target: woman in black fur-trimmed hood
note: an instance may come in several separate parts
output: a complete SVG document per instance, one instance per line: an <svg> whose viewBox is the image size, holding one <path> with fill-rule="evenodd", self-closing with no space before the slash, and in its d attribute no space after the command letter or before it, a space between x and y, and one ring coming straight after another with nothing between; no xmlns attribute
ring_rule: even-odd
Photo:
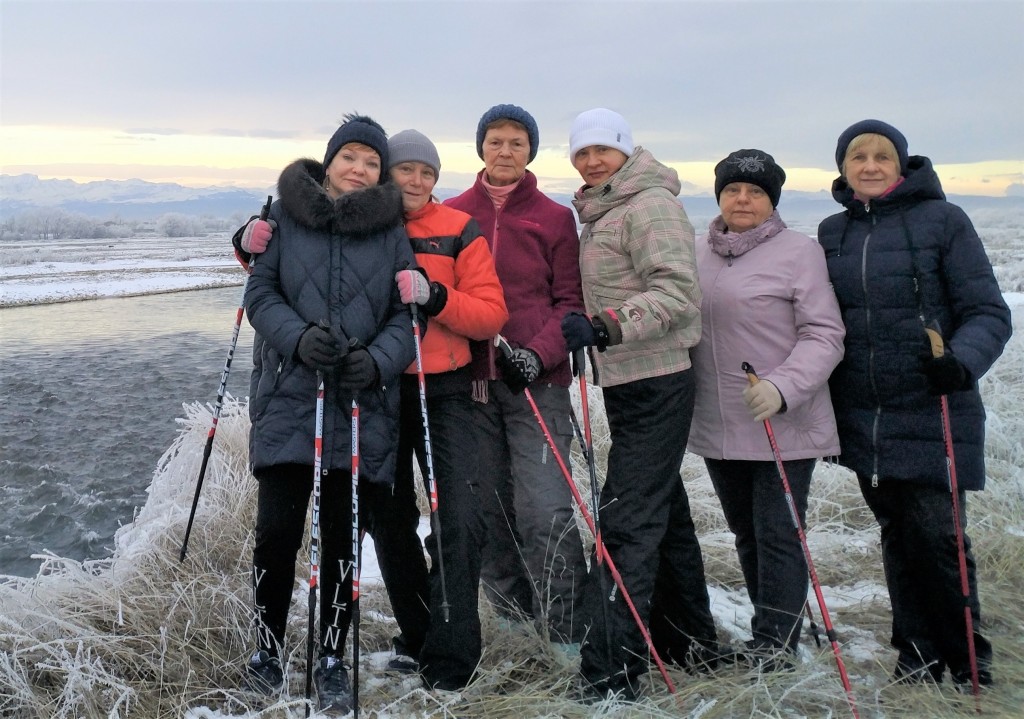
<svg viewBox="0 0 1024 719"><path fill-rule="evenodd" d="M313 483L315 411L319 371L325 380L319 525L321 541L320 662L315 672L320 708L347 711L351 706L351 689L343 658L352 609L351 404L356 397L360 404L360 503L369 518L392 484L398 435L398 378L415 357L409 310L402 303L394 280L395 272L416 264L402 221L401 192L387 180L388 144L383 128L367 116L349 115L331 138L322 164L312 159L298 159L283 170L278 181L279 198L269 212L274 230L265 251L254 264L244 298L248 319L262 341L250 410L253 424L250 461L259 486L253 564L254 603L258 617L258 648L247 666L248 685L266 693L277 692L283 682L280 658L295 574L296 555L304 537L306 512Z"/></svg>

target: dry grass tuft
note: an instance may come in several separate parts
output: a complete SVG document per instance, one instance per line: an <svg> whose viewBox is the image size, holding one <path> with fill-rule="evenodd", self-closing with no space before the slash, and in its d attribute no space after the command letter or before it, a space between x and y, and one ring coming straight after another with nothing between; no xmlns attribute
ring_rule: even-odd
<svg viewBox="0 0 1024 719"><path fill-rule="evenodd" d="M253 481L246 468L248 423L244 404L231 400L223 412L186 560L177 561L211 413L207 407L185 405L180 435L157 464L148 500L133 523L119 531L113 558L80 563L46 555L35 579L7 577L0 586L0 716L27 719L114 717L255 717L270 719L302 716L305 666L305 588L301 563L287 640L288 690L278 702L260 700L239 690L243 664L252 644L248 575L254 507ZM361 630L363 715L370 717L693 717L831 717L851 715L830 651L804 639L800 664L793 673L761 676L729 669L698 678L670 668L678 693L670 696L656 670L648 675L646 697L637 704L607 703L587 707L572 700L578 660L564 658L528 624L507 628L482 601L485 650L477 681L461 693L425 692L414 678L386 677L382 671L395 627L382 587L364 586ZM890 620L879 555L877 529L848 471L822 464L815 475L808 517L811 548L862 717L958 717L973 714L974 702L946 687L899 687L889 681L895 653L887 646ZM983 386L988 412L988 491L969 495L969 528L977 554L986 632L994 642L997 686L982 696L986 717L1018 716L1024 693L1016 677L1024 676L1024 450L1024 397L1019 368L1024 365L1024 341L1018 321L1016 337ZM736 642L748 637L750 612L730 535L700 459L688 455L682 469L705 554L714 608L723 638ZM605 455L608 441L598 390L590 390L597 455ZM575 451L573 461L582 496L589 498L588 474Z"/></svg>

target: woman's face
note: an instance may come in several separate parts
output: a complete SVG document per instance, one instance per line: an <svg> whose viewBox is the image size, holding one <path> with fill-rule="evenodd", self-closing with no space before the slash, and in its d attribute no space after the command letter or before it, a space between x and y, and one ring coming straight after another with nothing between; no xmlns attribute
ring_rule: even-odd
<svg viewBox="0 0 1024 719"><path fill-rule="evenodd" d="M752 229L760 225L773 214L774 208L768 195L760 186L744 182L733 182L726 185L722 190L719 197L719 205L722 218L728 230L737 233Z"/></svg>
<svg viewBox="0 0 1024 719"><path fill-rule="evenodd" d="M325 189L330 197L337 197L347 192L377 185L381 174L381 160L377 152L368 146L357 143L347 143L337 152L326 170L326 178Z"/></svg>
<svg viewBox="0 0 1024 719"><path fill-rule="evenodd" d="M610 177L622 167L628 159L627 155L620 150L600 145L596 145L579 149L573 158L573 164L587 186L598 186Z"/></svg>
<svg viewBox="0 0 1024 719"><path fill-rule="evenodd" d="M432 191L437 181L437 177L433 168L424 163L416 161L401 162L391 168L390 175L392 179L402 192L403 208L406 214L422 209L430 200Z"/></svg>
<svg viewBox="0 0 1024 719"><path fill-rule="evenodd" d="M844 163L844 175L849 185L859 198L872 199L879 197L895 183L900 176L899 160L877 140L870 140L854 150L848 151Z"/></svg>
<svg viewBox="0 0 1024 719"><path fill-rule="evenodd" d="M524 175L530 152L529 136L525 130L510 124L491 128L486 131L483 143L483 158L488 181L495 186L506 186L515 183Z"/></svg>

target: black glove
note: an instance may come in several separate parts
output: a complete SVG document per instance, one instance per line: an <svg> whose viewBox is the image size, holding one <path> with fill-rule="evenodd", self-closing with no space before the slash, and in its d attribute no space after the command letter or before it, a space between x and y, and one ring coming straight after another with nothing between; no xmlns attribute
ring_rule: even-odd
<svg viewBox="0 0 1024 719"><path fill-rule="evenodd" d="M311 326L301 335L296 351L299 359L305 364L319 371L327 371L340 363L346 352L340 345L335 338L326 331L317 326Z"/></svg>
<svg viewBox="0 0 1024 719"><path fill-rule="evenodd" d="M567 345L570 354L582 348L596 346L599 351L603 352L608 346L610 337L607 325L600 317L596 316L591 317L582 313L572 312L565 315L561 323L562 333Z"/></svg>
<svg viewBox="0 0 1024 719"><path fill-rule="evenodd" d="M947 351L943 356L936 358L930 357L922 361L922 370L928 381L930 395L944 395L964 389L968 382L968 376L965 368L953 354Z"/></svg>
<svg viewBox="0 0 1024 719"><path fill-rule="evenodd" d="M498 356L496 362L503 375L503 380L513 394L519 394L531 383L536 380L543 370L543 365L539 357L534 351L524 348L514 350L508 358L502 354Z"/></svg>
<svg viewBox="0 0 1024 719"><path fill-rule="evenodd" d="M336 374L337 386L346 389L353 389L358 390L366 388L376 383L379 377L379 369L367 349L359 348L348 353L341 361Z"/></svg>

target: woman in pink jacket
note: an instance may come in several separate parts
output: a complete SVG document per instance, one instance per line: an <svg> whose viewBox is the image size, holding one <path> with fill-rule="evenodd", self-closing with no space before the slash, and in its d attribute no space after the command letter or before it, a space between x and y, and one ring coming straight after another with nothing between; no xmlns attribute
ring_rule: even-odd
<svg viewBox="0 0 1024 719"><path fill-rule="evenodd" d="M731 153L715 167L715 192L721 214L711 222L708 233L697 241L697 262L702 294L702 339L691 353L696 381L695 412L687 449L703 457L730 529L734 532L740 563L754 611L748 658L763 669L786 668L798 644L808 587L808 571L762 422L770 417L800 519L803 524L815 459L840 453L827 379L843 355L844 327L820 245L810 237L786 228L776 209L786 174L768 153L747 148ZM748 361L762 380L751 387L740 365Z"/></svg>

